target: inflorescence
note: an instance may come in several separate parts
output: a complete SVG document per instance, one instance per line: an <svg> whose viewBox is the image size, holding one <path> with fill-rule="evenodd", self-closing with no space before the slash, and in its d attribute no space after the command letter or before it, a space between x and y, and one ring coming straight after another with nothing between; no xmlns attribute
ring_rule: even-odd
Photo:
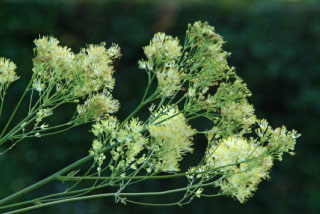
<svg viewBox="0 0 320 214"><path fill-rule="evenodd" d="M140 182L158 175L172 175L185 178L187 185L183 199L176 204L181 205L189 202L195 197L222 195L231 196L243 203L252 196L258 185L263 179L267 179L274 160L281 160L284 153L293 154L296 139L300 136L295 130L289 131L283 126L279 128L272 128L265 119L258 119L254 111L254 107L247 101L251 94L243 80L235 73L235 69L228 65L227 58L230 54L222 49L224 42L221 36L216 33L214 28L207 23L198 21L188 27L183 46L178 39L164 33L156 33L148 45L143 48L146 58L138 62L139 67L147 72L149 82L144 97L134 113L121 123L113 114L119 110L119 102L111 96L115 84L113 62L121 56L119 47L115 44L106 50L105 44L90 45L75 55L69 48L60 46L58 40L52 37L43 37L35 40L35 55L31 90L38 93L39 100L29 110L30 120L35 122L32 130L26 131L29 121L20 124L21 137L35 136L41 138L41 132L48 131L48 124L43 123L43 120L53 114L56 107L64 103L78 103L74 117L67 124L72 126L94 121L91 131L95 137L89 153L94 159L98 177L108 176L101 187L107 183L111 186L120 186L117 194L118 200L121 191L137 176L142 178ZM183 159L194 151L194 138L198 135L204 135L207 139L205 151L201 160L191 165L185 170L181 165ZM15 64L6 59L0 58L0 84L2 91L6 90L9 84L18 79L15 72ZM211 124L206 130L202 131L190 125L191 121L199 118ZM150 116L144 122L134 115L144 106L149 106ZM154 91L150 91L150 86L156 84ZM12 135L17 136L18 130Z"/></svg>

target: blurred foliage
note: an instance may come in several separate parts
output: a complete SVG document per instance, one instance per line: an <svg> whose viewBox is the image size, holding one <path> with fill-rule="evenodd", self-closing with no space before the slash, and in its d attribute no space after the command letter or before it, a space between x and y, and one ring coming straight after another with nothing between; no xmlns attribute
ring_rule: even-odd
<svg viewBox="0 0 320 214"><path fill-rule="evenodd" d="M207 21L216 27L218 33L222 35L227 42L225 48L232 53L230 64L236 67L239 75L244 79L253 93L251 101L256 107L257 115L268 119L274 127L285 123L289 129L295 128L303 135L298 140L295 157L286 156L282 162L277 162L271 173L271 180L260 185L256 195L243 205L229 198L209 199L197 199L185 207L169 207L157 208L116 204L109 198L65 204L35 211L31 213L117 213L171 213L180 212L201 214L210 212L221 213L320 213L320 164L319 148L320 105L320 4L316 1L277 1L158 1L107 1L86 1L62 3L62 1L12 1L0 2L0 55L12 59L18 66L17 72L22 78L9 89L4 117L1 121L2 126L9 116L31 74L33 51L33 40L41 35L52 35L58 38L63 45L69 45L75 52L88 43L113 42L118 43L122 49L123 57L117 64L115 97L120 100L122 106L118 116L123 119L137 105L146 84L146 74L137 68L137 60L143 56L142 47L148 43L154 32L163 31L178 36L182 41L187 24L198 20ZM0 198L14 192L35 182L87 154L92 137L88 126L72 130L67 133L46 138L26 140L10 152L0 158ZM146 191L166 185L179 185L177 181L169 180L158 182L149 182L142 186L132 187L139 191ZM65 188L60 183L44 186L41 192L31 194L27 197L61 190ZM68 108L63 108L54 120L63 120L68 114ZM23 107L14 121L22 117L25 112ZM201 152L201 139L199 139L198 152Z"/></svg>

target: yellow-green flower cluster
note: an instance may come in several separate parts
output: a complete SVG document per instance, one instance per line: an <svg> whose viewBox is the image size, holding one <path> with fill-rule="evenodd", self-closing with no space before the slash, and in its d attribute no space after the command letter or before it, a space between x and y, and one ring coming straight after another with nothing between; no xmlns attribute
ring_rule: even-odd
<svg viewBox="0 0 320 214"><path fill-rule="evenodd" d="M221 116L225 118L228 121L233 121L238 124L241 124L243 130L247 132L249 132L252 125L256 123L256 117L254 114L254 110L253 106L249 104L245 99L244 101L240 102L231 102L221 107Z"/></svg>
<svg viewBox="0 0 320 214"><path fill-rule="evenodd" d="M77 81L74 90L74 94L80 96L100 90L101 88L111 90L114 88L114 80L113 76L114 70L112 64L113 60L120 57L120 50L118 46L114 44L108 49L105 48L105 43L101 43L100 45L89 45L87 49L82 49L80 53L76 55L77 63L76 61L78 72L77 77Z"/></svg>
<svg viewBox="0 0 320 214"><path fill-rule="evenodd" d="M14 63L7 59L1 57L0 60L0 82L1 86L7 86L19 78L16 74L15 72L16 66Z"/></svg>
<svg viewBox="0 0 320 214"><path fill-rule="evenodd" d="M288 131L285 126L279 127L278 127L274 129L273 130L271 126L269 126L267 121L263 119L264 120L259 120L257 123L259 127L255 131L256 133L259 137L261 142L265 142L266 146L265 146L269 151L269 153L279 160L281 161L282 159L283 153L295 154L291 151L293 151L296 143L296 139L301 136L296 130L294 130Z"/></svg>
<svg viewBox="0 0 320 214"><path fill-rule="evenodd" d="M93 119L98 118L106 114L112 113L117 111L119 107L119 103L112 98L111 92L114 87L114 80L113 76L114 70L112 64L113 60L120 57L120 49L115 43L107 50L104 42L99 45L90 45L86 48L81 50L79 54L74 54L69 48L60 46L58 40L52 37L43 37L35 40L35 50L34 66L33 70L35 77L33 81L33 89L45 94L47 99L53 97L57 100L75 101L81 98L88 97L84 104L78 106L78 114L86 114L86 119ZM43 101L49 103L49 101L45 100Z"/></svg>
<svg viewBox="0 0 320 214"><path fill-rule="evenodd" d="M211 196L203 193L206 186L219 187L219 194L232 196L243 203L251 196L261 181L269 177L269 171L275 159L281 160L284 153L293 154L296 139L300 136L295 130L289 131L284 126L273 129L266 120L258 120L254 113L254 107L247 102L251 94L246 85L227 62L228 53L222 49L224 42L221 36L215 33L215 29L207 23L197 22L189 26L183 48L178 39L163 33L156 33L148 46L143 47L147 59L138 61L139 67L147 71L149 83L139 106L121 123L112 114L118 111L120 103L111 96L115 83L113 61L120 57L120 48L114 43L108 50L103 42L99 45L89 45L76 54L67 47L60 46L58 40L52 37L43 37L35 40L33 76L24 96L32 86L28 116L12 131L2 133L8 140L29 137L41 137L42 132L46 135L57 133L90 121L96 121L91 130L95 137L88 153L93 156L99 176L106 173L109 181L100 183L94 182L93 187L98 188L108 184L119 186L119 194L134 178L136 182L150 178L160 178L156 174L176 173L171 177L187 176L189 182L183 197L177 204L189 203L194 197ZM202 159L186 173L178 173L181 162L187 153L193 152L193 138L196 134L206 135L208 143ZM65 103L78 103L76 112L69 122L49 127L43 120L53 114L54 109ZM15 72L16 64L0 57L0 79L1 101L3 101L6 87L18 78ZM206 130L196 130L187 123L198 118L207 120L211 126ZM134 114L151 103L150 116L145 122L140 121ZM156 89L152 92L154 79L158 81ZM115 200L124 200L118 193ZM83 179L92 176L88 172ZM35 126L29 131L31 122ZM34 91L38 92L35 96Z"/></svg>
<svg viewBox="0 0 320 214"><path fill-rule="evenodd" d="M37 112L36 117L37 115L36 120L37 123L36 124L40 123L43 119L53 114L53 111L52 110L48 108L43 108L45 109L41 109Z"/></svg>
<svg viewBox="0 0 320 214"><path fill-rule="evenodd" d="M147 61L139 61L139 67L155 74L157 78L158 82L158 90L160 95L165 97L169 97L173 95L177 91L182 87L180 85L183 74L179 70L178 62L182 54L182 48L180 44L178 39L168 35L165 35L165 33L156 33L148 46L144 47L144 52L147 58Z"/></svg>
<svg viewBox="0 0 320 214"><path fill-rule="evenodd" d="M215 185L220 187L223 193L236 197L241 203L246 201L247 198L251 196L253 191L255 191L257 186L262 179L268 178L268 172L272 165L272 156L267 154L267 148L258 145L253 142L241 137L229 137L220 141L216 144L211 145L207 151L205 159L205 169L217 168L219 172L223 174L226 178L221 180L217 183Z"/></svg>
<svg viewBox="0 0 320 214"><path fill-rule="evenodd" d="M253 192L257 190L257 185L262 181L260 180L269 178L269 174L268 172L272 165L273 164L271 156L269 156L260 159L254 163L244 163L240 164L237 168L235 167L227 172L231 174L225 179L220 181L215 185L220 187L222 192L223 192L234 197L242 203L246 202L247 199L253 195Z"/></svg>
<svg viewBox="0 0 320 214"><path fill-rule="evenodd" d="M179 74L177 65L175 65L175 62L169 62L163 69L161 72L157 72L156 75L158 82L159 89L161 94L166 97L170 97L177 91L181 88L180 81L181 83L181 74Z"/></svg>
<svg viewBox="0 0 320 214"><path fill-rule="evenodd" d="M160 62L166 62L174 60L174 61L178 59L181 55L181 51L182 47L180 46L179 41L177 38L173 38L172 36L167 35L164 33L156 33L148 46L144 47L144 52L148 60L154 61L156 64Z"/></svg>
<svg viewBox="0 0 320 214"><path fill-rule="evenodd" d="M223 176L214 185L220 187L222 193L233 196L243 203L249 197L250 197L260 181L268 177L268 172L272 165L275 158L280 160L284 152L292 153L296 139L300 135L293 131L287 131L285 127L273 129L269 126L265 120L258 120L254 113L254 107L248 103L248 98L252 95L241 78L237 76L233 68L228 66L227 59L229 54L222 49L223 40L208 23L195 22L193 25L189 25L187 32L185 45L178 68L181 78L179 84L186 98L184 106L184 111L189 118L195 118L202 117L208 119L212 122L213 126L210 131L206 131L209 144L204 159L198 166L190 168L189 173L194 173L199 175L188 175L189 180L192 184L196 181L202 182L206 182L218 175ZM253 136L252 129L254 129L259 137L247 139L247 136ZM197 197L201 197L201 193L197 193ZM168 133L164 130L161 130L162 133Z"/></svg>
<svg viewBox="0 0 320 214"><path fill-rule="evenodd" d="M59 45L59 41L53 37L45 37L45 36L34 41L35 45L34 51L36 56L33 60L34 66L32 71L38 75L38 80L44 83L48 83L49 80L54 78L60 81L67 75L71 73L74 73L76 69L74 61L75 56L71 49L67 47L63 47Z"/></svg>
<svg viewBox="0 0 320 214"><path fill-rule="evenodd" d="M188 125L184 116L177 108L173 107L162 108L151 116L152 123L146 128L149 132L151 139L146 135L144 126L142 122L135 118L121 126L116 118L109 117L100 121L93 125L92 131L96 138L93 142L90 152L94 157L98 166L98 171L101 171L101 167L104 159L103 149L108 145L118 144L110 152L112 158L108 166L113 175L124 175L128 169L136 169L144 163L147 173L156 172L175 172L179 171L179 164L185 154L193 151L192 144L192 136L197 132Z"/></svg>
<svg viewBox="0 0 320 214"><path fill-rule="evenodd" d="M179 163L185 153L193 151L192 144L192 137L195 133L195 130L188 125L184 116L177 108L173 107L166 107L168 108L163 108L157 113L154 116L156 119L153 124L148 127L148 129L152 138L152 148L155 152L155 158L151 166L155 171L159 171L172 172L179 171Z"/></svg>
<svg viewBox="0 0 320 214"><path fill-rule="evenodd" d="M119 108L119 103L117 100L113 99L111 94L109 93L102 93L100 94L94 94L93 96L89 96L85 103L81 105L79 104L77 107L77 111L80 116L88 117L89 118L93 118L102 117L107 114L111 114L117 112Z"/></svg>
<svg viewBox="0 0 320 214"><path fill-rule="evenodd" d="M185 59L184 68L185 72L187 72L187 77L191 84L190 87L197 91L200 99L204 94L203 90L209 87L217 85L220 81L234 75L233 69L229 67L226 59L229 54L222 49L224 42L220 35L219 35L214 32L214 28L206 23L196 22L192 25L190 25L186 33L187 39L188 44L189 42L188 54Z"/></svg>
<svg viewBox="0 0 320 214"><path fill-rule="evenodd" d="M122 161L124 166L127 167L131 166L130 167L134 169L136 169L136 164L141 164L141 160L138 161L138 163L134 163L140 158L137 158L138 154L144 149L146 145L149 141L148 138L144 137L142 133L143 127L142 122L137 119L138 118L133 118L133 119L123 126L124 127L120 129L119 128L117 132L114 140L115 140L121 144L121 145L116 148L116 149L112 151L113 158L115 161L119 161L117 157L121 157L122 155L123 160L120 161Z"/></svg>
<svg viewBox="0 0 320 214"><path fill-rule="evenodd" d="M250 137L249 141L243 135L251 132L249 128L247 132L239 132L238 134L230 135L220 131L215 126L207 135L209 145L204 158L204 164L202 164L197 167L193 167L188 171L193 172L198 172L206 171L211 172L206 174L199 174L198 178L210 179L210 174L220 174L224 177L213 185L220 187L222 193L236 198L242 203L248 199L257 188L257 185L264 179L268 178L269 176L268 172L272 166L275 158L281 160L284 152L292 154L296 140L300 135L295 130L289 131L284 127L273 129L269 126L266 120L259 120L250 126L256 125L260 126L255 131L258 137L256 138ZM189 180L193 178L193 176L188 176Z"/></svg>
<svg viewBox="0 0 320 214"><path fill-rule="evenodd" d="M120 125L117 119L109 116L94 125L92 131L97 138L93 141L91 152L97 162L99 174L102 170L102 164L105 159L104 149L108 145L114 145L110 152L111 156L109 164L106 168L110 169L112 176L124 178L135 173L141 173L141 169L146 169L146 177L162 172L173 173L180 171L179 165L186 154L193 152L193 135L198 134L206 134L208 145L202 160L195 166L190 168L187 174L189 185L185 198L202 197L205 186L214 186L220 189L219 194L232 196L242 203L251 197L260 182L269 177L269 171L275 159L281 160L284 153L293 154L296 138L300 136L295 130L289 131L284 127L273 129L265 120L257 120L254 107L247 101L251 94L243 80L236 74L234 68L228 66L227 59L229 54L222 49L223 40L208 23L196 22L188 27L186 34L185 46L181 47L177 38L160 33L155 34L149 45L143 48L147 59L139 61L139 67L147 71L149 82L145 95L137 109L141 108L148 103L153 102L150 108L151 116L143 123L134 118ZM196 118L204 118L211 122L212 126L208 130L200 131L192 128L187 122ZM104 102L112 103L110 99L93 105L97 116L103 112L112 113L119 107L113 102L114 109ZM90 105L94 99L90 97L84 104L78 106L79 114L90 111ZM154 78L157 78L157 89L147 98L149 88ZM91 73L98 73L99 69ZM159 103L155 100L160 99Z"/></svg>
<svg viewBox="0 0 320 214"><path fill-rule="evenodd" d="M126 170L130 169L135 169L144 162L145 158L145 154L141 154L144 149L149 141L142 133L143 127L142 123L136 118L134 118L127 123L120 127L117 119L113 117L109 117L108 119L102 120L94 125L93 126L92 131L97 138L97 139L93 141L92 148L90 153L94 156L96 160L100 160L101 154L103 154L103 149L109 142L111 146L116 143L118 144L110 153L112 157L108 167L109 167L113 174L124 174ZM98 170L101 166L102 162L98 162Z"/></svg>
<svg viewBox="0 0 320 214"><path fill-rule="evenodd" d="M94 158L94 159L97 164L97 170L99 174L101 171L101 167L106 157L103 150L108 144L110 142L107 140L109 136L112 136L112 139L117 135L115 133L119 126L119 122L116 118L112 116L108 116L108 117L95 123L92 127L91 131L97 139L93 140L91 149L89 150L89 154L90 154L95 157ZM115 143L111 141L111 143L109 144L111 144Z"/></svg>

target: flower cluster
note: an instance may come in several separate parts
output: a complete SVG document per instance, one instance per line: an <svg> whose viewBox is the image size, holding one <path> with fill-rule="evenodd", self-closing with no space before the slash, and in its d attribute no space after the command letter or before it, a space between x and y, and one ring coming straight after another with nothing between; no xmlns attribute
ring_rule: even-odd
<svg viewBox="0 0 320 214"><path fill-rule="evenodd" d="M155 64L176 60L181 56L181 51L182 47L180 46L179 41L178 39L168 35L165 35L165 33L157 33L150 42L149 46L144 47L144 52L148 60L153 60Z"/></svg>
<svg viewBox="0 0 320 214"><path fill-rule="evenodd" d="M294 154L293 151L296 143L296 139L302 135L296 132L298 131L294 130L288 131L285 126L275 128L275 129L272 128L264 118L263 120L259 120L257 123L259 127L255 131L256 133L259 137L261 142L265 143L267 145L265 146L269 151L269 153L279 160L281 161L284 153L288 153L292 155Z"/></svg>
<svg viewBox="0 0 320 214"><path fill-rule="evenodd" d="M156 75L158 82L158 90L160 94L165 97L169 97L173 95L177 91L181 88L180 82L183 77L183 75L179 70L178 62L182 54L182 48L180 44L178 39L163 33L156 33L148 46L144 47L144 52L147 58L147 61L139 60L139 67L145 69L149 72L151 72Z"/></svg>
<svg viewBox="0 0 320 214"><path fill-rule="evenodd" d="M138 119L134 118L128 122L121 126L115 117L110 117L100 121L93 125L92 131L97 138L93 142L90 154L94 155L95 159L98 164L98 171L100 171L102 163L101 157L104 157L103 150L107 145L118 145L110 151L112 158L108 166L114 174L124 174L127 169L135 169L145 161L149 156L149 162L145 164L145 168L148 173L155 172L174 172L179 171L179 163L182 159L185 153L193 151L192 144L192 137L196 132L188 125L185 118L178 108L172 107L166 108L161 108L158 112L151 115L152 123L146 127L150 134L151 139L143 133L146 131L143 124Z"/></svg>
<svg viewBox="0 0 320 214"><path fill-rule="evenodd" d="M40 122L42 122L44 118L48 117L53 114L53 111L52 110L48 108L43 108L45 109L41 109L37 112L36 117L36 122L34 128L37 128ZM42 124L41 127L42 129L46 127L47 126L46 124Z"/></svg>
<svg viewBox="0 0 320 214"><path fill-rule="evenodd" d="M105 116L103 115L110 114L117 112L119 108L119 103L117 100L113 99L110 93L100 93L98 94L94 94L93 96L89 96L82 106L80 103L77 107L77 111L79 115L89 119L92 118L101 118Z"/></svg>
<svg viewBox="0 0 320 214"><path fill-rule="evenodd" d="M78 73L76 74L77 78L75 82L74 94L78 96L83 96L90 93L99 91L101 88L111 90L114 88L114 81L113 74L114 72L112 64L112 60L120 57L120 50L118 46L114 44L108 49L105 48L105 43L101 43L100 45L89 45L87 49L82 49L80 53L76 55L76 62Z"/></svg>
<svg viewBox="0 0 320 214"><path fill-rule="evenodd" d="M111 92L114 87L114 80L113 76L114 70L112 64L113 60L120 57L120 49L115 43L107 50L104 42L99 45L90 45L86 48L81 50L79 54L74 54L69 48L60 46L58 40L52 37L43 37L35 40L35 54L33 71L35 76L33 83L33 89L37 91L41 94L46 94L45 98L54 97L54 100L77 101L79 98L88 97L84 104L77 107L79 115L87 114L85 118L89 120L98 118L107 114L116 112L119 106L118 102L112 98ZM45 103L50 103L51 100L44 100Z"/></svg>
<svg viewBox="0 0 320 214"><path fill-rule="evenodd" d="M167 81L167 76L161 74L160 69L155 69L159 87L161 95L165 97L177 96L173 92L180 90L183 94L179 101L184 98L184 110L188 119L202 117L211 121L213 125L211 130L207 131L208 147L203 162L188 171L199 175L195 176L187 175L192 184L197 180L201 183L209 181L218 175L225 177L215 182L214 186L220 187L222 194L230 195L242 202L246 201L262 180L268 177L268 172L272 165L274 159L281 159L284 152L291 152L294 148L296 138L300 135L293 131L287 131L285 127L273 129L263 120L258 120L254 113L254 107L247 102L251 94L246 85L235 72L234 68L230 67L227 62L228 53L221 48L224 42L220 35L216 34L213 27L207 23L197 22L189 26L186 35L186 41L176 69L180 77L179 81ZM170 134L182 125L176 125L167 130L158 128L158 137L179 136ZM170 154L172 169L181 158ZM246 136L254 136L252 130L259 126L256 130L257 138ZM151 136L155 135L154 130L150 129ZM196 196L201 197L199 191ZM162 140L160 145L165 145ZM163 55L159 49L159 55ZM177 142L181 141L173 138Z"/></svg>
<svg viewBox="0 0 320 214"><path fill-rule="evenodd" d="M0 139L0 145L9 139L19 139L27 137L40 137L43 132L45 136L62 132L79 125L105 118L118 111L119 107L119 102L113 98L112 93L115 83L113 62L121 56L119 45L113 44L107 49L104 42L99 45L89 45L76 54L72 52L70 48L61 46L56 38L43 36L38 39L34 40L35 45L34 52L35 56L33 60L33 75L15 110L2 131L1 136L6 136L4 139ZM2 112L4 99L8 86L14 81L18 79L15 72L16 66L12 61L0 57L0 116ZM43 122L46 118L54 113L54 110L66 103L78 103L75 113L69 120L59 124L52 124L49 129L49 124ZM25 97L29 98L29 102L28 114L21 124L14 128L14 132L6 132L17 109Z"/></svg>
<svg viewBox="0 0 320 214"><path fill-rule="evenodd" d="M5 86L11 84L11 83L19 78L16 74L15 72L16 66L14 63L7 59L1 57L0 60L0 82L1 86Z"/></svg>
<svg viewBox="0 0 320 214"><path fill-rule="evenodd" d="M173 62L175 61L167 63L167 64L163 69L161 72L157 72L156 75L158 82L160 93L166 97L171 97L174 93L175 92L179 90L181 86L180 84L181 80L181 74L179 74L177 65Z"/></svg>
<svg viewBox="0 0 320 214"><path fill-rule="evenodd" d="M196 22L192 25L190 25L186 33L188 47L186 52L188 53L185 58L184 56L185 62L183 65L183 69L187 74L187 79L190 83L190 90L195 91L194 95L197 95L197 102L203 101L205 98L205 94L207 94L209 87L215 86L219 85L222 80L226 80L230 78L235 76L234 69L229 67L226 58L230 55L221 48L224 42L220 35L219 35L214 32L214 28L206 23Z"/></svg>
<svg viewBox="0 0 320 214"><path fill-rule="evenodd" d="M196 165L190 168L186 174L189 182L188 190L185 196L191 198L205 196L203 187L211 185L220 189L219 194L232 196L243 203L252 195L261 181L269 177L269 171L275 159L281 160L284 153L293 154L296 138L300 136L295 130L289 131L284 127L274 129L264 120L257 119L254 107L247 100L252 95L243 81L227 63L227 58L229 54L222 49L224 42L221 36L215 33L214 28L207 23L197 22L189 26L186 35L185 46L181 47L177 38L160 33L155 34L149 45L143 48L147 59L138 62L140 68L145 69L149 78L149 82L145 96L147 96L149 87L155 77L157 81L157 87L153 94L147 99L142 99L141 104L136 108L140 109L148 103L153 102L150 108L151 116L144 122L130 118L121 125L116 118L110 116L94 125L92 131L97 138L93 141L91 152L98 164L98 172L102 171L102 163L105 158L104 149L111 145L111 159L108 166L104 169L110 169L112 176L119 176L124 179L129 173L138 173L145 168L146 177L162 172L176 174L181 170L179 166L186 154L193 151L193 137L197 134L205 134L207 138L207 148L201 161ZM212 124L206 131L200 131L191 127L187 122L197 118L206 119ZM85 108L89 108L90 102L86 101L84 105L79 106L78 112L86 112Z"/></svg>
<svg viewBox="0 0 320 214"><path fill-rule="evenodd" d="M152 164L155 171L161 171L172 172L179 171L179 163L185 153L193 151L192 144L192 137L195 133L195 130L190 127L187 123L183 113L179 112L178 108L169 107L160 109L161 110L152 117L156 118L153 124L148 127L148 129L152 138L152 143L151 147L155 150L155 158Z"/></svg>
<svg viewBox="0 0 320 214"><path fill-rule="evenodd" d="M109 117L99 121L94 124L93 125L91 131L97 139L93 140L91 149L89 151L90 154L94 156L94 159L98 166L97 165L97 170L100 174L101 170L101 167L106 157L103 150L108 143L107 140L109 136L115 137L116 136L113 130L117 130L119 126L119 122L115 117L111 116L109 116ZM109 143L113 145L114 142Z"/></svg>
<svg viewBox="0 0 320 214"><path fill-rule="evenodd" d="M115 201L141 203L128 200L127 196L137 196L142 194L121 192L128 185L149 179L187 177L186 186L175 190L148 193L147 195L160 195L183 191L186 191L178 202L165 204L180 205L188 203L195 197L206 197L228 195L243 203L252 195L262 180L269 178L269 172L275 160L282 160L283 154L287 153L292 154L299 134L294 130L289 131L285 126L272 128L265 119L259 120L255 114L255 110L248 100L251 94L244 82L227 63L228 53L223 50L224 41L208 23L196 22L188 27L183 48L178 39L163 33L156 33L148 46L143 47L147 59L138 61L139 67L148 73L148 84L140 103L132 113L122 122L112 115L118 111L120 104L111 94L115 84L113 62L120 57L120 48L114 43L108 50L103 42L99 45L89 45L76 54L67 47L60 46L58 40L52 37L43 37L35 40L33 76L12 115L0 134L0 146L7 141L14 141L4 152L9 150L24 138L45 136L62 132L75 126L94 121L91 131L94 136L88 156L32 186L36 188L54 179L68 180L76 182L65 192L46 196L46 200L30 200L48 205L52 197L58 203L63 202L67 193L71 199L79 195L85 195L93 190L110 186L119 188L116 193L107 194L115 196ZM0 57L0 117L3 107L4 96L8 85L17 79L15 63ZM76 111L70 121L49 127L45 120L54 113L55 109L66 103L77 103ZM190 167L187 172L182 172L182 159L194 151L193 144L194 136L200 139L206 137L206 147L201 160ZM25 97L30 97L28 115L11 130L7 130L20 104ZM71 171L89 159L93 157L97 172L91 173L91 168L82 175L76 175L79 170ZM138 120L136 113L148 106L151 113L145 121ZM190 126L194 119L205 120L205 128L197 129ZM210 186L218 189L218 193L207 193L206 188ZM14 207L22 204L18 203L4 207ZM13 199L15 194L1 201ZM83 180L88 180L82 185L76 186ZM23 195L29 188L20 191ZM158 87L153 87L155 79ZM72 172L63 177L68 170ZM30 210L26 207L19 210Z"/></svg>
<svg viewBox="0 0 320 214"><path fill-rule="evenodd" d="M225 105L221 107L221 116L225 118L225 122L232 122L236 123L246 132L250 132L250 127L254 124L256 123L256 117L254 114L254 110L253 106L249 104L245 99L243 102L237 102L239 103L234 102L228 103Z"/></svg>
<svg viewBox="0 0 320 214"><path fill-rule="evenodd" d="M222 192L235 197L241 202L245 202L247 198L251 196L253 191L255 191L257 186L262 179L268 178L268 172L272 165L272 156L267 154L267 149L251 141L241 137L229 137L211 145L207 151L205 159L205 169L216 168L218 172L223 174L226 178L220 181L215 185L220 187Z"/></svg>
<svg viewBox="0 0 320 214"><path fill-rule="evenodd" d="M144 136L142 132L143 128L142 123L136 118L134 118L130 121L126 123L122 126L120 126L118 120L114 117L110 117L93 125L92 131L97 138L97 139L93 141L92 148L90 152L95 158L98 163L98 171L100 171L102 163L101 161L101 157L104 157L103 150L108 144L113 145L117 145L110 153L112 157L108 167L112 172L113 175L120 174L124 174L126 170L130 169L135 169L144 162L145 158L145 154L139 154L144 150L146 146L149 141L147 137Z"/></svg>

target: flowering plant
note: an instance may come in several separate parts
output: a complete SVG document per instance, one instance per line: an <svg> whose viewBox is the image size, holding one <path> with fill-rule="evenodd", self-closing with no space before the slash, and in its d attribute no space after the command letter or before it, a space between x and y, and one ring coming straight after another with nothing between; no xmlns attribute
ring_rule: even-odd
<svg viewBox="0 0 320 214"><path fill-rule="evenodd" d="M251 196L261 181L269 177L269 171L276 159L281 160L284 153L293 154L294 146L299 135L295 130L289 131L283 126L279 128L272 128L265 119L258 119L254 113L254 107L247 101L251 94L243 81L227 63L229 54L222 49L224 41L209 24L198 21L188 27L183 47L178 39L163 33L156 33L148 46L143 47L146 58L138 62L139 68L145 70L148 78L148 83L139 105L124 121L120 121L114 115L120 107L119 102L111 96L115 81L113 77L114 70L112 63L121 56L119 45L113 44L107 49L104 43L97 45L90 45L75 55L69 48L60 46L58 40L52 37L43 37L35 40L33 75L13 113L1 132L0 143L3 149L1 155L14 147L17 143L26 138L53 135L86 123L93 123L91 131L94 136L88 155L33 185L0 200L0 209L13 209L8 213L16 213L51 205L67 202L102 197L114 197L116 202L163 206L174 205L183 205L190 202L196 197L212 197L225 195L230 196L243 203ZM180 188L154 192L127 192L125 187L150 179L179 178L184 178L185 185ZM6 92L10 84L18 79L15 70L15 63L1 57L0 64L1 114ZM54 180L66 182L67 187L65 191L15 203L8 203ZM205 151L201 160L189 166L187 170L182 170L180 164L186 155L193 152L193 138L197 135L204 135L207 139ZM78 103L73 115L68 121L62 124L49 125L45 119L53 115L56 108L67 103ZM185 192L180 200L163 204L150 204L133 200L136 196L158 196ZM9 126L22 101L29 94L28 115L8 131ZM212 126L205 130L199 130L189 124L194 119L209 120ZM149 107L150 115L144 122L135 115L145 106ZM92 160L92 166L81 174L77 170L82 164ZM100 194L96 194L94 190L112 187L115 191Z"/></svg>

